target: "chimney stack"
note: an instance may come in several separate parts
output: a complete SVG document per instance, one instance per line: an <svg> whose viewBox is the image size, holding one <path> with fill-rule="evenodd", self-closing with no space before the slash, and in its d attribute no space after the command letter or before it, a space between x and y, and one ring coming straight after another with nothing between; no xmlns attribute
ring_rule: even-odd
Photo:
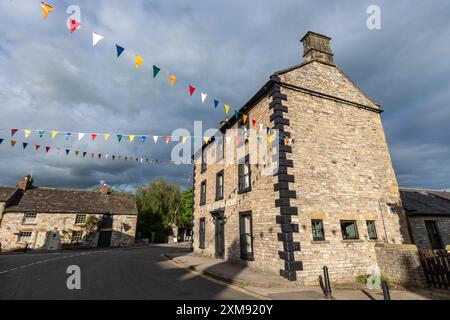
<svg viewBox="0 0 450 320"><path fill-rule="evenodd" d="M333 57L333 53L331 49L330 42L331 38L320 34L309 31L300 41L303 43L304 51L303 57L305 62L309 62L314 60L334 65Z"/></svg>
<svg viewBox="0 0 450 320"><path fill-rule="evenodd" d="M106 185L106 181L102 180L101 182L100 180L100 188L99 190L101 194L106 195L108 194L109 188L107 184Z"/></svg>
<svg viewBox="0 0 450 320"><path fill-rule="evenodd" d="M18 188L24 191L28 190L29 188L32 184L32 180L31 175L28 175L23 178L23 179L19 181L18 186Z"/></svg>

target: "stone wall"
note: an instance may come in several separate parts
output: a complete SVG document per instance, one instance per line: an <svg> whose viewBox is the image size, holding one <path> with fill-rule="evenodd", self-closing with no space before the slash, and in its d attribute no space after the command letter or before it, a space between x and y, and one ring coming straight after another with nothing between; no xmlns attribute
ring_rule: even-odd
<svg viewBox="0 0 450 320"><path fill-rule="evenodd" d="M417 247L411 244L377 244L375 248L378 265L380 268L382 275L392 279L405 286L427 286L425 276L422 268Z"/></svg>
<svg viewBox="0 0 450 320"><path fill-rule="evenodd" d="M446 245L450 245L450 217L440 216L432 216L428 217L422 216L411 216L408 217L410 228L414 242L419 248L430 249L431 247L429 238L427 230L425 225L425 221L428 220L436 221L443 244L444 249Z"/></svg>

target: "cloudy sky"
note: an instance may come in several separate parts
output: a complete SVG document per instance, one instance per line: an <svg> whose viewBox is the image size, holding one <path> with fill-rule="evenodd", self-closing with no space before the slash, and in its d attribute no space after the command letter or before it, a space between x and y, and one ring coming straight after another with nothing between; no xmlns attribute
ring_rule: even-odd
<svg viewBox="0 0 450 320"><path fill-rule="evenodd" d="M204 128L216 127L224 115L223 109L213 110L211 96L239 108L265 83L272 72L300 63L302 59L302 48L298 39L310 30L331 36L336 61L348 75L386 110L382 117L395 168L400 185L410 187L450 188L450 19L450 4L449 0L419 1L316 1L282 0L278 1L144 0L75 1L47 0L56 9L43 21L39 0L1 0L0 5L0 126L0 138L7 139L0 146L0 185L15 185L24 174L32 173L38 185L45 186L87 188L95 186L103 179L114 187L129 188L143 184L160 175L185 187L192 168L188 165L150 165L93 159L82 159L55 153L34 152L33 145L38 144L96 152L169 160L171 145L122 141L119 145L114 138L106 142L99 138L93 143L86 137L80 141L73 137L66 141L62 133L53 140L48 136L40 139L35 133L25 139L21 131L15 137L19 144L14 148L9 146L10 128L84 132L161 135L171 134L175 128L185 128L192 131L194 120L202 120ZM66 27L67 9L71 4L81 7L81 29L71 34ZM381 30L368 30L366 8L374 3L381 8ZM185 87L190 83L209 94L204 106L198 94L191 99ZM106 37L96 47L92 47L92 31L100 33ZM174 89L168 85L167 69L177 75L178 79ZM136 53L145 58L142 67L136 71L133 58ZM151 76L152 63L164 69L155 81ZM126 48L125 52L118 60L114 46L115 42ZM31 143L27 150L22 150L22 140Z"/></svg>

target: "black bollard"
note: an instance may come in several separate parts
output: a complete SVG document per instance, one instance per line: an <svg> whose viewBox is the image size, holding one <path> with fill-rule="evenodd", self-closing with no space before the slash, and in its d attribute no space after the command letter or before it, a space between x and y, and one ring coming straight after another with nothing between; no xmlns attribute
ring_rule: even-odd
<svg viewBox="0 0 450 320"><path fill-rule="evenodd" d="M325 266L323 268L324 273L325 289L325 294L327 298L331 298L332 297L331 286L329 277L328 268L329 267Z"/></svg>
<svg viewBox="0 0 450 320"><path fill-rule="evenodd" d="M390 293L389 294L389 289L387 281L383 280L382 279L381 283L383 294L384 300L391 300Z"/></svg>
<svg viewBox="0 0 450 320"><path fill-rule="evenodd" d="M28 248L28 244L27 242L24 248L24 252L26 253Z"/></svg>

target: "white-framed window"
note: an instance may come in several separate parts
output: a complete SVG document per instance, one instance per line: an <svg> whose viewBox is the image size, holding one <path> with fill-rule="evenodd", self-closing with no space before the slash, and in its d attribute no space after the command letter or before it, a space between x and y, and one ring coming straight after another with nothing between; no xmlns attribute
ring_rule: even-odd
<svg viewBox="0 0 450 320"><path fill-rule="evenodd" d="M77 243L82 241L83 235L83 231L73 231L72 236L72 240L71 238L72 243Z"/></svg>
<svg viewBox="0 0 450 320"><path fill-rule="evenodd" d="M24 216L23 220L23 224L36 224L37 213L25 213Z"/></svg>
<svg viewBox="0 0 450 320"><path fill-rule="evenodd" d="M20 233L19 231L18 242L30 242L31 240L32 232L30 231L21 231Z"/></svg>
<svg viewBox="0 0 450 320"><path fill-rule="evenodd" d="M77 214L75 220L75 225L81 225L85 224L86 220L86 214Z"/></svg>

